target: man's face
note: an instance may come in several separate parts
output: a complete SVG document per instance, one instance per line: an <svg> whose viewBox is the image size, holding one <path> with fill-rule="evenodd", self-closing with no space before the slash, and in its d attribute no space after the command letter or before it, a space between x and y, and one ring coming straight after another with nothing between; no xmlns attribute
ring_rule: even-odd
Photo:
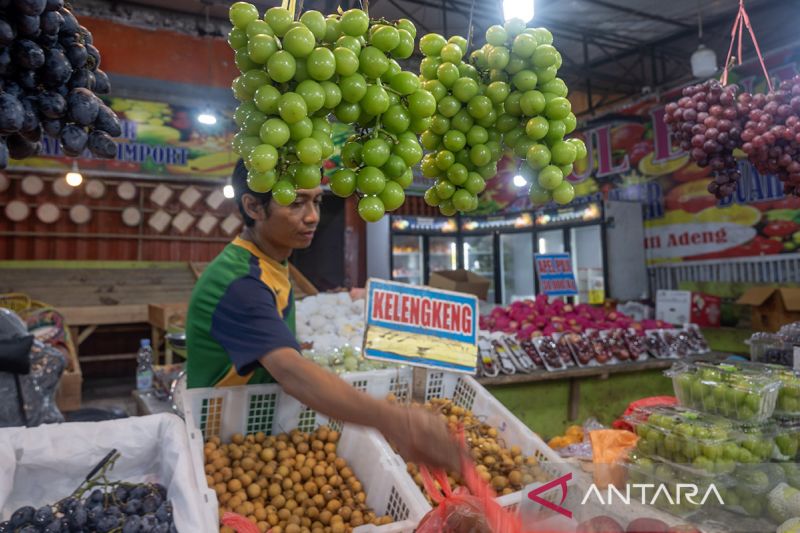
<svg viewBox="0 0 800 533"><path fill-rule="evenodd" d="M272 200L267 208L264 216L256 218L256 223L254 229L262 240L269 243L277 248L302 249L309 247L313 239L320 217L320 206L322 199L322 189L318 187L314 189L303 189L297 190L296 199L291 205L284 206Z"/></svg>

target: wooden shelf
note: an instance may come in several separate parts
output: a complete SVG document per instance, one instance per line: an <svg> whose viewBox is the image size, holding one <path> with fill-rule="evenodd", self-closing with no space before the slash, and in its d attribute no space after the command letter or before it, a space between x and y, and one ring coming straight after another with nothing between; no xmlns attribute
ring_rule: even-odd
<svg viewBox="0 0 800 533"><path fill-rule="evenodd" d="M529 374L521 373L510 375L501 375L494 377L480 377L476 379L484 386L500 386L524 383L531 383L567 379L575 379L601 376L605 377L611 374L627 373L651 370L661 370L670 368L676 361L720 360L730 355L717 352L710 352L705 354L679 359L655 359L651 358L645 361L624 363L593 367L575 367L563 370L555 371L540 370Z"/></svg>

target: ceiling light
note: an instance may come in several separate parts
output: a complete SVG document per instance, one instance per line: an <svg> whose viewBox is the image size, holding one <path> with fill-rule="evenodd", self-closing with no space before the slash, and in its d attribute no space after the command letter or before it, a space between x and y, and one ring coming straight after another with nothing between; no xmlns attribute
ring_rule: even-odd
<svg viewBox="0 0 800 533"><path fill-rule="evenodd" d="M526 186L528 183L526 179L521 175L515 175L513 179L513 183L516 187L520 188Z"/></svg>
<svg viewBox="0 0 800 533"><path fill-rule="evenodd" d="M502 4L503 8L504 19L507 21L516 18L520 19L526 23L530 21L534 18L534 0L503 0Z"/></svg>
<svg viewBox="0 0 800 533"><path fill-rule="evenodd" d="M215 125L218 120L216 114L210 109L208 109L198 115L197 118L198 122L205 125Z"/></svg>
<svg viewBox="0 0 800 533"><path fill-rule="evenodd" d="M224 197L230 199L234 198L234 189L232 185L228 184L223 187L223 193Z"/></svg>
<svg viewBox="0 0 800 533"><path fill-rule="evenodd" d="M73 162L72 170L66 174L65 179L67 184L73 187L77 187L81 185L83 178L82 174L80 173L76 162Z"/></svg>
<svg viewBox="0 0 800 533"><path fill-rule="evenodd" d="M706 47L704 44L700 44L697 50L691 55L691 61L692 75L696 78L708 78L714 75L718 71L716 53L711 49Z"/></svg>

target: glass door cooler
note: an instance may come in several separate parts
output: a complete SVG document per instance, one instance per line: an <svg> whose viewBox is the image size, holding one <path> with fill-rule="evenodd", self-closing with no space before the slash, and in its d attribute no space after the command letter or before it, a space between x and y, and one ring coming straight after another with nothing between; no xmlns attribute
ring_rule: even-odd
<svg viewBox="0 0 800 533"><path fill-rule="evenodd" d="M391 216L391 271L393 280L416 285L422 285L427 283L431 272L442 270L452 270L458 268L457 239L458 226L455 219L426 217L402 216Z"/></svg>
<svg viewBox="0 0 800 533"><path fill-rule="evenodd" d="M471 218L463 218L461 224L463 264L464 268L489 279L491 283L487 301L493 303L508 303L515 299L529 297L534 294L533 271L533 246L532 237L533 219L530 213L525 212L506 216Z"/></svg>

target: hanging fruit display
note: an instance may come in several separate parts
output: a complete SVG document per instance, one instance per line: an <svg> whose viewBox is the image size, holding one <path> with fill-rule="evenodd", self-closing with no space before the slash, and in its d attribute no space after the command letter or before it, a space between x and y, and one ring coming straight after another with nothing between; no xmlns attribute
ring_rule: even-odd
<svg viewBox="0 0 800 533"><path fill-rule="evenodd" d="M256 7L246 2L237 2L230 7L230 19L234 27L228 38L241 74L233 83L233 91L240 104L233 116L240 130L234 141L234 150L244 159L248 172L248 185L255 192L271 192L277 202L286 206L294 201L297 189L313 188L321 183L321 163L335 151L328 118L332 113L340 122L355 124L356 133L341 150L344 167L333 174L330 185L332 191L340 197L359 196L358 211L363 220L373 222L404 204L406 189L413 180L412 167L422 159L423 153L415 133L423 131L437 107L431 93L422 89L417 75L402 70L396 60L409 58L414 51L415 25L406 19L395 22L370 20L366 11L353 9L326 17L318 11L307 11L297 20L289 9L279 7L269 8L262 20Z"/></svg>
<svg viewBox="0 0 800 533"><path fill-rule="evenodd" d="M6 168L9 158L20 160L42 153L42 138L45 133L58 141L64 154L76 158L87 149L96 157L113 158L118 154L113 138L122 135L120 122L114 113L96 94L108 94L110 87L108 76L100 69L100 54L93 44L92 34L81 25L62 0L4 2L0 16L0 80L4 89L0 96L0 168Z"/></svg>

